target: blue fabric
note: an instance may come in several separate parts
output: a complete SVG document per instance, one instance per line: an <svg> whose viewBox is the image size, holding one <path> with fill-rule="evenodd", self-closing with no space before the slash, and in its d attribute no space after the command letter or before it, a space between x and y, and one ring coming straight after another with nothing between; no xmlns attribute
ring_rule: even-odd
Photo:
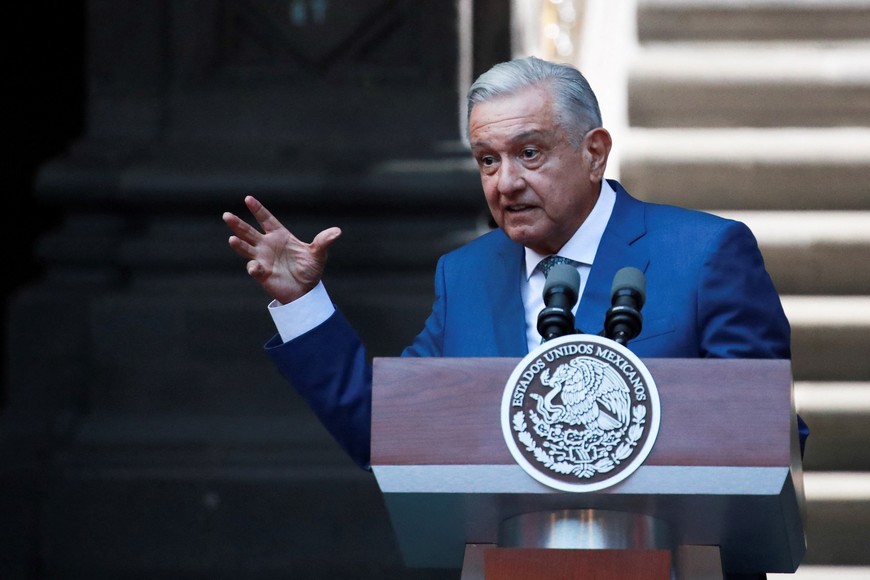
<svg viewBox="0 0 870 580"><path fill-rule="evenodd" d="M645 272L647 291L641 334L628 344L639 357L790 358L790 329L777 293L764 265L756 240L746 225L701 212L638 201L612 180L617 196L613 213L602 239L575 318L580 331L598 335L603 328L613 277L620 268L631 265ZM490 357L521 357L527 354L524 308L520 288L525 250L496 229L441 257L435 269L435 301L424 328L401 356ZM371 368L359 338L339 311L325 323L303 336L284 345L276 336L266 346L267 353L360 467L369 468ZM802 451L809 430L799 417Z"/></svg>

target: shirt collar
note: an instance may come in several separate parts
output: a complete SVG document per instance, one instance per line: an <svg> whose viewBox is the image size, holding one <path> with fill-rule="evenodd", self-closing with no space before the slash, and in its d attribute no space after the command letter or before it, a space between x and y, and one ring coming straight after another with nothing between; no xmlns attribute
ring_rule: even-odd
<svg viewBox="0 0 870 580"><path fill-rule="evenodd" d="M572 259L588 266L592 266L597 249L613 210L616 198L615 192L607 181L603 178L599 197L589 215L570 239L556 254ZM531 277L538 263L550 254L542 255L527 247L525 251L526 279Z"/></svg>

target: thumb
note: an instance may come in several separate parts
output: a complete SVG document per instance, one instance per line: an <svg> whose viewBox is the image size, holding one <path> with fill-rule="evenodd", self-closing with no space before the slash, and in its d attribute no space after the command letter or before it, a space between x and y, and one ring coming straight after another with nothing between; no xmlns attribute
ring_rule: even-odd
<svg viewBox="0 0 870 580"><path fill-rule="evenodd" d="M331 245L341 236L342 232L340 228L336 227L330 227L316 235L311 244L315 252L320 253L326 253Z"/></svg>

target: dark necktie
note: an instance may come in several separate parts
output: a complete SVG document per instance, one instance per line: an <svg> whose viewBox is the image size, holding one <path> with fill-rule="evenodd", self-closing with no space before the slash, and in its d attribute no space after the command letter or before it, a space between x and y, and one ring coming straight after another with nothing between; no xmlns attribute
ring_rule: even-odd
<svg viewBox="0 0 870 580"><path fill-rule="evenodd" d="M553 267L560 264L567 264L576 267L580 266L580 263L571 259L556 255L552 255L545 258L539 262L538 267L543 273L546 278Z"/></svg>

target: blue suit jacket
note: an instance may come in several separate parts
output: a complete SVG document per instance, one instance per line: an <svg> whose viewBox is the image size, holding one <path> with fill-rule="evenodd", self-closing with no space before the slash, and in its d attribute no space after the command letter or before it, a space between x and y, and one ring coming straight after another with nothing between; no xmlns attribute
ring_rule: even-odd
<svg viewBox="0 0 870 580"><path fill-rule="evenodd" d="M628 345L640 357L790 358L790 330L777 293L766 270L754 236L744 224L700 212L635 200L617 182L610 182L616 192L616 204L602 238L576 315L577 328L593 335L602 331L614 275L621 267L634 266L646 274L647 294L641 334ZM510 240L501 230L494 230L441 257L436 268L434 305L422 331L402 356L492 357L523 357L528 353L524 310L520 287L523 274L524 247ZM307 401L333 435L362 468L369 465L371 385L371 368L361 341L338 310L329 320L301 337L284 344L275 336L265 347L279 369Z"/></svg>

